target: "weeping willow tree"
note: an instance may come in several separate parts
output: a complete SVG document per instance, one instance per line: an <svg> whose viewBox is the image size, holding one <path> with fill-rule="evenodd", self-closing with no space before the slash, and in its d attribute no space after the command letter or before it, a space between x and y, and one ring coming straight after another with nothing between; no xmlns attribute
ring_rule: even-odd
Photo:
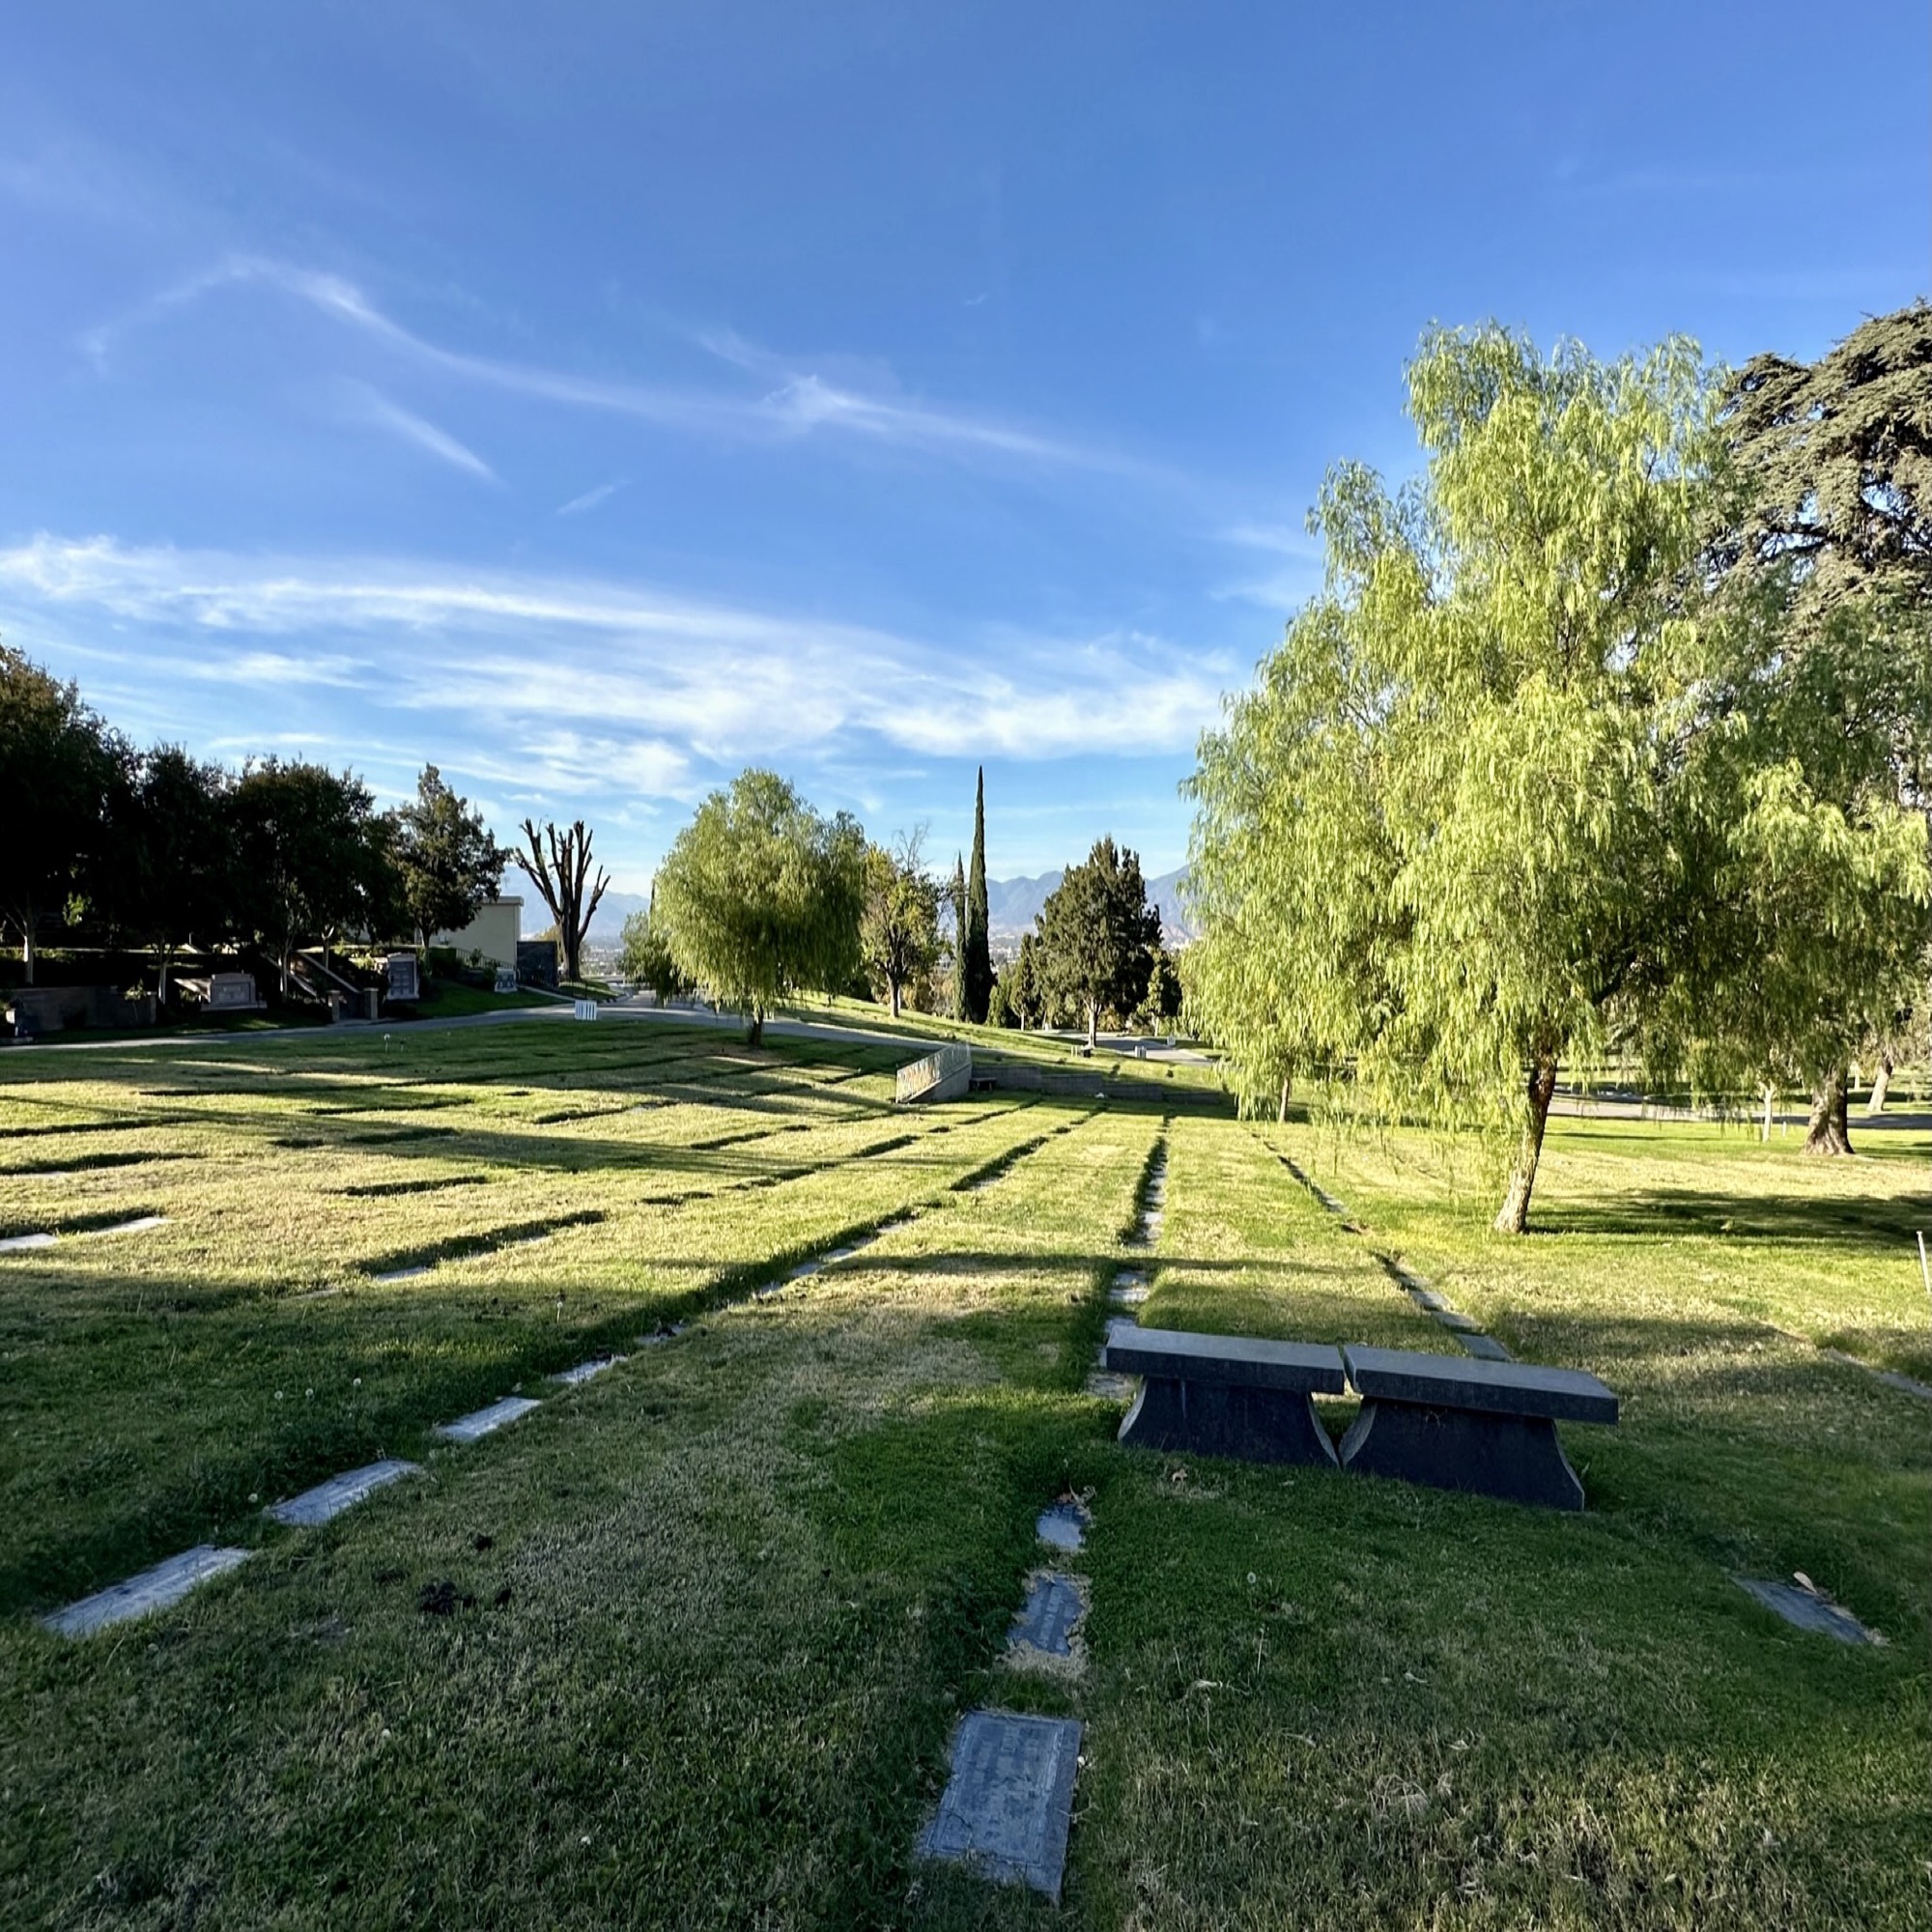
<svg viewBox="0 0 1932 1932"><path fill-rule="evenodd" d="M1546 359L1522 337L1494 327L1428 336L1408 372L1409 408L1427 457L1420 479L1397 495L1356 465L1332 471L1311 522L1326 543L1326 583L1200 751L1189 873L1205 928L1189 971L1195 1021L1227 1052L1247 1106L1271 1105L1286 1080L1310 1077L1362 1113L1483 1129L1505 1176L1498 1229L1524 1231L1559 1062L1623 1054L1656 1074L1715 1067L1792 1028L1821 986L1821 932L1842 934L1867 901L1841 892L1805 925L1778 904L1807 868L1908 903L1923 879L1922 828L1858 819L1820 804L1751 711L1766 661L1709 602L1698 539L1709 489L1723 461L1717 384L1688 341L1605 364L1570 345Z"/></svg>

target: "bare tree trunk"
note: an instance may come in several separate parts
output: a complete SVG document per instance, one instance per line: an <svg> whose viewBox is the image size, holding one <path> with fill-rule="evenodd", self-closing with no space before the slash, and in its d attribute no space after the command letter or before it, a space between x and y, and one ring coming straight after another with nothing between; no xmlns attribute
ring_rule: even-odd
<svg viewBox="0 0 1932 1932"><path fill-rule="evenodd" d="M765 1017L763 1008L759 1003L753 1002L747 1019L747 1036L748 1043L754 1047L762 1045L763 1029Z"/></svg>
<svg viewBox="0 0 1932 1932"><path fill-rule="evenodd" d="M1880 1057L1873 1081L1872 1088L1865 1111L1868 1117L1877 1117L1883 1114L1893 1065L1892 1058L1888 1054Z"/></svg>
<svg viewBox="0 0 1932 1932"><path fill-rule="evenodd" d="M1768 1085L1763 1088L1763 1102L1761 1139L1767 1146L1771 1138L1774 1123L1776 1090Z"/></svg>
<svg viewBox="0 0 1932 1932"><path fill-rule="evenodd" d="M899 982L896 979L891 979L889 982L890 1009L893 1018L896 1019L901 1016L901 990Z"/></svg>
<svg viewBox="0 0 1932 1932"><path fill-rule="evenodd" d="M1804 1148L1804 1152L1824 1155L1849 1155L1853 1151L1849 1136L1847 1070L1841 1065L1831 1072L1814 1090L1809 1122Z"/></svg>
<svg viewBox="0 0 1932 1932"><path fill-rule="evenodd" d="M1087 1008L1087 1041L1090 1051L1097 1048L1097 1004L1090 1001Z"/></svg>
<svg viewBox="0 0 1932 1932"><path fill-rule="evenodd" d="M1281 1084L1278 1110L1278 1123L1285 1123L1287 1116L1287 1108L1290 1095L1291 1082L1285 1077Z"/></svg>
<svg viewBox="0 0 1932 1932"><path fill-rule="evenodd" d="M1554 1056L1541 1057L1532 1065L1526 1087L1530 1117L1512 1166L1504 1201L1493 1224L1496 1231L1514 1235L1525 1234L1548 1110L1557 1074Z"/></svg>
<svg viewBox="0 0 1932 1932"><path fill-rule="evenodd" d="M35 983L36 950L35 937L36 921L30 908L22 922L24 980L29 987Z"/></svg>

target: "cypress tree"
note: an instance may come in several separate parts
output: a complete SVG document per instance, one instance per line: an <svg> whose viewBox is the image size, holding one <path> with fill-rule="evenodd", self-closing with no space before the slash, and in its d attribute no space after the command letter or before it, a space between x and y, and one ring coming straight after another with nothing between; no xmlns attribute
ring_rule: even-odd
<svg viewBox="0 0 1932 1932"><path fill-rule="evenodd" d="M955 870L946 895L952 914L952 954L950 992L951 1015L958 1020L968 1017L965 970L967 917L967 894L965 868L962 857L955 851Z"/></svg>
<svg viewBox="0 0 1932 1932"><path fill-rule="evenodd" d="M973 847L967 886L962 956L965 1017L977 1023L985 1023L988 1015L993 979L989 952L989 914L985 868L983 767L978 777Z"/></svg>

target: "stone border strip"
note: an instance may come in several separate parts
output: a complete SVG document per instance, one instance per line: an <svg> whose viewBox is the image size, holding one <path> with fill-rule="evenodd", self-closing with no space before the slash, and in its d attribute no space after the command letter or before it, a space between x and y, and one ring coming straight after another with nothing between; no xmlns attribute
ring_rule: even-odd
<svg viewBox="0 0 1932 1932"><path fill-rule="evenodd" d="M1482 1330L1474 1321L1453 1308L1443 1297L1395 1257L1372 1246L1371 1253L1391 1280L1458 1343L1466 1353L1480 1360L1509 1362L1516 1359L1508 1349ZM1272 1148L1267 1149L1321 1206L1338 1219L1345 1231L1367 1239L1367 1231L1350 1215L1344 1205L1322 1187L1286 1152Z"/></svg>
<svg viewBox="0 0 1932 1932"><path fill-rule="evenodd" d="M145 1214L120 1223L76 1230L71 1235L64 1236L57 1232L43 1231L0 1239L0 1253L36 1251L54 1245L60 1240L102 1237L143 1232L165 1225L170 1217L160 1214Z"/></svg>
<svg viewBox="0 0 1932 1932"><path fill-rule="evenodd" d="M1859 1369L1881 1383L1922 1401L1932 1402L1932 1386L1897 1371L1882 1369L1839 1350L1817 1345L1819 1352L1833 1361Z"/></svg>

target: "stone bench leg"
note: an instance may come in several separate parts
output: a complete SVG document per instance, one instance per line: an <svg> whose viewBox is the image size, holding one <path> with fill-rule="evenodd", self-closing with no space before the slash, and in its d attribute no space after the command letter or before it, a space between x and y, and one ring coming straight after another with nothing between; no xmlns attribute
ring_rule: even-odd
<svg viewBox="0 0 1932 1932"><path fill-rule="evenodd" d="M1222 1456L1250 1461L1337 1465L1337 1453L1309 1394L1150 1377L1143 1379L1140 1390L1118 1434L1122 1443L1164 1451Z"/></svg>
<svg viewBox="0 0 1932 1932"><path fill-rule="evenodd" d="M1583 1488L1565 1455L1551 1420L1371 1399L1366 1401L1342 1443L1341 1462L1346 1468L1406 1481L1566 1510L1584 1508Z"/></svg>

